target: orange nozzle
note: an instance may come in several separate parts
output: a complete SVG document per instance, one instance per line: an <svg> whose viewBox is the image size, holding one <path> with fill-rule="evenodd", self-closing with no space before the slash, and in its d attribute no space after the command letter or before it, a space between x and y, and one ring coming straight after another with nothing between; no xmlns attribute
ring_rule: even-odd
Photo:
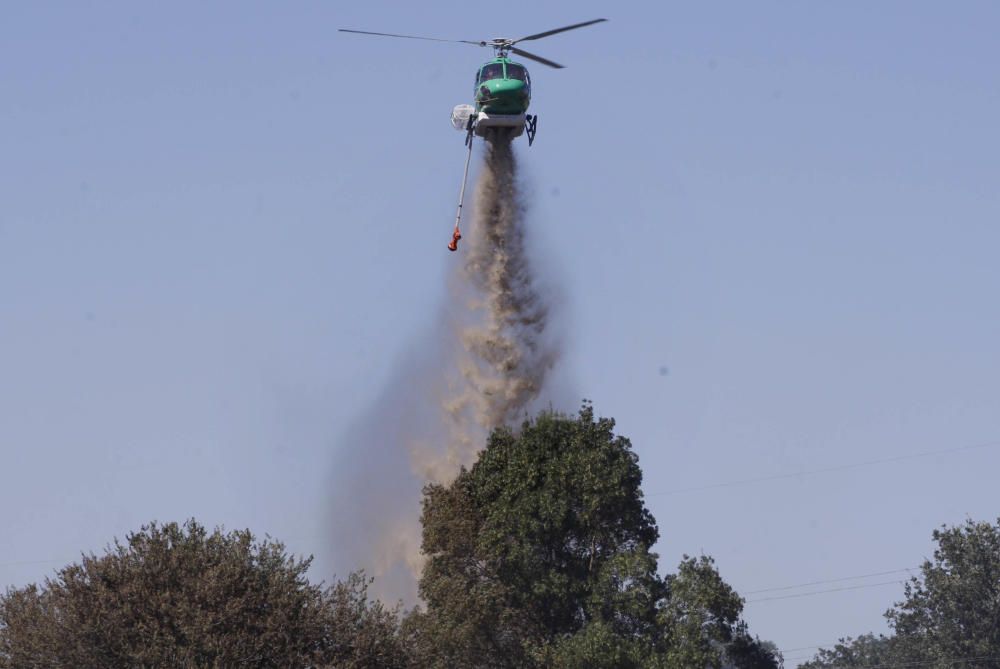
<svg viewBox="0 0 1000 669"><path fill-rule="evenodd" d="M458 243L462 236L457 225L453 233L453 237L447 246L449 250L453 252L457 251Z"/></svg>

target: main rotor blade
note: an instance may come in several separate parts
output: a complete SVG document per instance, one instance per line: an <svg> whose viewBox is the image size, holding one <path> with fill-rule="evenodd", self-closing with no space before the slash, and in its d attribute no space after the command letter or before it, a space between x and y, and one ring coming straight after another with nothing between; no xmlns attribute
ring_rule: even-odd
<svg viewBox="0 0 1000 669"><path fill-rule="evenodd" d="M342 32L371 35L413 39L443 42L460 43L464 43L479 46L485 46L487 42L478 41L458 40L444 39L429 37L394 34L375 32L347 29L337 29Z"/></svg>
<svg viewBox="0 0 1000 669"><path fill-rule="evenodd" d="M601 18L568 26L555 29L521 38L511 41L512 44L523 41L534 40L549 36L566 31L583 27L606 21L608 19Z"/></svg>
<svg viewBox="0 0 1000 669"><path fill-rule="evenodd" d="M554 68L561 69L565 67L565 66L515 47L511 47L510 51L523 57L543 64Z"/></svg>

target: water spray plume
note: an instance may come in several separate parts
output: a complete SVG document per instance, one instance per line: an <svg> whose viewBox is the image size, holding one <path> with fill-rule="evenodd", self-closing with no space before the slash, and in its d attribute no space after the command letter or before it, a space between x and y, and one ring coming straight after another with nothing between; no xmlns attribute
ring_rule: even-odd
<svg viewBox="0 0 1000 669"><path fill-rule="evenodd" d="M349 435L346 453L359 459L340 470L337 506L341 509L333 539L340 570L374 566L374 592L390 600L401 598L415 604L416 584L424 559L419 550L419 499L421 487L428 482L449 483L462 467L471 465L493 427L515 424L533 409L559 356L559 344L546 334L550 311L537 286L525 248L525 208L518 189L517 164L508 132L497 129L487 134L483 168L475 185L474 214L463 262L454 266L448 281L454 298L448 301L441 322L446 329L431 336L432 344L398 370L369 418ZM455 251L461 236L457 224L448 250Z"/></svg>
<svg viewBox="0 0 1000 669"><path fill-rule="evenodd" d="M516 422L541 391L548 373L556 362L558 349L545 340L544 335L548 321L548 306L536 288L533 273L526 252L524 221L525 208L520 197L516 161L507 132L495 129L486 146L485 161L475 190L475 213L467 257L460 273L460 290L465 291L465 321L459 325L456 334L464 352L457 364L462 381L456 391L444 404L455 432L451 449L475 445L460 460L471 462L484 434L495 427Z"/></svg>

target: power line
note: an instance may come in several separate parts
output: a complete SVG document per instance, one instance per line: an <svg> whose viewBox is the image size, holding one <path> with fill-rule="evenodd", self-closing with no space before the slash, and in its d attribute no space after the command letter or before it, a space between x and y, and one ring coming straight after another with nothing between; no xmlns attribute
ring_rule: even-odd
<svg viewBox="0 0 1000 669"><path fill-rule="evenodd" d="M795 666L799 666L799 663L807 661L812 661L815 657L812 655L808 655L804 656L799 656L789 657L781 656L784 662L783 666L789 669Z"/></svg>
<svg viewBox="0 0 1000 669"><path fill-rule="evenodd" d="M30 560L18 561L0 562L0 567L19 566L43 564L60 563L68 564L73 560L61 560L51 559L49 560Z"/></svg>
<svg viewBox="0 0 1000 669"><path fill-rule="evenodd" d="M959 657L941 658L930 660L923 660L908 662L858 666L836 665L832 665L829 669L897 669L921 667L934 665L938 666L942 663L947 663L948 666L954 666L971 662L1000 660L1000 656L993 656L985 655L981 656L964 658Z"/></svg>
<svg viewBox="0 0 1000 669"><path fill-rule="evenodd" d="M861 589L896 584L902 584L906 581L895 580L897 581L888 581L870 584L864 584L852 586L848 586L795 594L746 600L746 603L752 603L787 599L800 598L826 593Z"/></svg>
<svg viewBox="0 0 1000 669"><path fill-rule="evenodd" d="M793 585L746 591L742 594L755 594L769 592L791 590L809 586L826 584L860 579L878 576L882 576L904 572L910 572L921 567L911 567L899 569L877 572L861 575L831 579L814 581Z"/></svg>
<svg viewBox="0 0 1000 669"><path fill-rule="evenodd" d="M935 450L846 464L810 470L770 475L752 478L729 481L651 493L647 493L646 497L669 495L750 484L798 477L810 475L843 471L863 467L961 452L1000 446L1000 441L993 441L973 445L948 449Z"/></svg>
<svg viewBox="0 0 1000 669"><path fill-rule="evenodd" d="M779 649L779 652L788 653L821 648L833 647L840 644L844 644L847 639L842 638L834 642L809 646L786 649ZM884 636L879 638L885 638Z"/></svg>
<svg viewBox="0 0 1000 669"><path fill-rule="evenodd" d="M830 646L834 646L839 643L841 643L840 641L832 643L815 645L788 649L779 649L778 653L779 652L784 653L791 653L801 651L814 649L823 648Z"/></svg>

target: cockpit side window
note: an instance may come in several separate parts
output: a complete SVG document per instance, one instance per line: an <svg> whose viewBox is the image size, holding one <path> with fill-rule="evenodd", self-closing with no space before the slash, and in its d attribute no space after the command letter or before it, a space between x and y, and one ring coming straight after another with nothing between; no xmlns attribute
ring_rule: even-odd
<svg viewBox="0 0 1000 669"><path fill-rule="evenodd" d="M527 81L527 72L522 66L509 63L506 66L507 79L514 79L523 81Z"/></svg>
<svg viewBox="0 0 1000 669"><path fill-rule="evenodd" d="M480 78L480 82L482 82L493 79L503 79L503 65L500 63L491 63L482 68Z"/></svg>

